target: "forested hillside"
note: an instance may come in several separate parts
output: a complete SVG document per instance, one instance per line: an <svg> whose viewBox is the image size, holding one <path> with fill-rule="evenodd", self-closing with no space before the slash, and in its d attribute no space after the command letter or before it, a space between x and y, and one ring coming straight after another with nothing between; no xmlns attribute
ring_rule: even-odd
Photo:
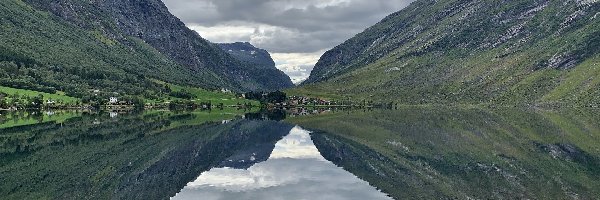
<svg viewBox="0 0 600 200"><path fill-rule="evenodd" d="M190 30L169 12L162 2L156 0L128 1L32 0L8 0L0 2L0 85L11 87L51 93L64 90L68 96L79 97L90 96L93 91L108 94L142 95L151 98L164 93L165 87L156 80L177 84L212 89L226 88L235 91L264 90L278 89L269 87L270 82L264 80L257 66L249 66L226 53L217 46L203 39L196 33Z"/></svg>

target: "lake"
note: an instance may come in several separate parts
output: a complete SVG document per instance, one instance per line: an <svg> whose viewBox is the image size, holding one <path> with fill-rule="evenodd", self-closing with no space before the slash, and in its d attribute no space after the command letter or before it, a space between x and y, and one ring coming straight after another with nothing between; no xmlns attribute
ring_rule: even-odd
<svg viewBox="0 0 600 200"><path fill-rule="evenodd" d="M250 113L238 110L219 110L186 112L152 111L125 113L112 112L96 113L61 111L34 113L0 113L0 199L268 199L547 199L597 199L600 195L600 111L587 109L550 110L530 109L497 109L402 106L392 110L303 110Z"/></svg>

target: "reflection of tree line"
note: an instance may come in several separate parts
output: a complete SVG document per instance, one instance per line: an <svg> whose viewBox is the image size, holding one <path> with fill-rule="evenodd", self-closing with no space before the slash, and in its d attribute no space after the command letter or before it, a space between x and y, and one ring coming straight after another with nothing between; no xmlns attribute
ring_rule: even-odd
<svg viewBox="0 0 600 200"><path fill-rule="evenodd" d="M272 109L268 110L266 109L262 109L261 111L252 113L246 113L244 117L247 119L252 120L264 120L281 121L287 118L287 114L284 110L278 109Z"/></svg>
<svg viewBox="0 0 600 200"><path fill-rule="evenodd" d="M113 120L106 116L88 115L68 120L60 124L50 123L2 129L3 147L0 158L0 171L7 172L2 175L12 178L5 179L0 189L0 196L15 199L31 199L42 198L34 195L41 194L46 198L79 197L90 197L106 199L164 199L174 195L189 182L194 180L200 173L220 164L224 159L252 148L258 144L266 144L272 146L291 130L292 126L272 121L237 120L226 124L218 122L164 129L177 120L188 120L191 115L183 114L170 115L151 114L147 115L126 115ZM29 167L18 167L25 164Z"/></svg>
<svg viewBox="0 0 600 200"><path fill-rule="evenodd" d="M55 118L68 117L74 116L81 115L82 111L78 110L63 110L55 111L47 110L49 111L30 110L24 111L23 110L19 111L0 112L0 127L9 125L12 126L19 126L26 125L30 124L34 122L41 123Z"/></svg>
<svg viewBox="0 0 600 200"><path fill-rule="evenodd" d="M24 120L31 118L36 119L39 123L28 125L23 125L0 129L3 137L2 144L3 149L0 153L9 153L34 151L52 145L62 145L71 144L92 139L100 139L116 134L131 132L134 130L143 131L149 131L168 126L170 122L166 119L156 118L149 117L150 122L133 118L117 119L111 119L109 113L84 113L75 112L61 113L65 115L73 115L73 117L59 123L54 121L42 122L45 116L39 112L35 112L28 114L22 114L25 112L11 112L15 121Z"/></svg>

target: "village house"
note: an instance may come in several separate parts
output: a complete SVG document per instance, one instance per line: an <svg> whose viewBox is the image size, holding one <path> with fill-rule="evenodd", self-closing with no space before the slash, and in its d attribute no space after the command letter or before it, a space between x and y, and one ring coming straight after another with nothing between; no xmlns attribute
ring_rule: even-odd
<svg viewBox="0 0 600 200"><path fill-rule="evenodd" d="M223 93L232 93L231 90L224 88L222 88L221 91Z"/></svg>
<svg viewBox="0 0 600 200"><path fill-rule="evenodd" d="M116 104L118 102L118 98L116 97L110 97L109 99L109 103L112 104Z"/></svg>

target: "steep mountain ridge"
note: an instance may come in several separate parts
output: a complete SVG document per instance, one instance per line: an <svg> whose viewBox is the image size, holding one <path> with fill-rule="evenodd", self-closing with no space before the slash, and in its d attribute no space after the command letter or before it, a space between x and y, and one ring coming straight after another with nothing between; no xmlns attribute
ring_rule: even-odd
<svg viewBox="0 0 600 200"><path fill-rule="evenodd" d="M68 23L49 13L40 11L19 0L0 1L0 50L0 83L5 86L42 91L53 93L57 90L64 91L70 96L78 97L89 96L91 89L137 95L145 94L151 96L161 91L161 87L150 80L157 79L169 80L175 83L181 83L200 78L162 55L139 39L127 38L127 45L110 38L98 31L89 31ZM198 81L188 84L199 85Z"/></svg>
<svg viewBox="0 0 600 200"><path fill-rule="evenodd" d="M218 44L220 48L236 58L241 61L248 62L261 66L268 68L275 67L275 63L270 54L266 50L258 48L247 42L236 42L234 43L224 43Z"/></svg>
<svg viewBox="0 0 600 200"><path fill-rule="evenodd" d="M218 44L222 50L228 53L235 58L250 65L256 66L264 75L265 81L269 81L271 83L269 86L274 89L282 89L294 87L294 85L289 76L280 70L276 68L276 65L270 54L266 50L255 47L251 44L247 42L238 42L234 43L226 43Z"/></svg>
<svg viewBox="0 0 600 200"><path fill-rule="evenodd" d="M398 100L408 103L446 103L450 102L471 103L572 103L590 105L600 102L598 89L600 85L598 64L600 48L600 6L597 0L573 0L569 1L539 0L498 1L494 0L455 0L445 1L419 0L402 10L387 17L377 24L327 52L322 56L304 85L307 89L350 96Z"/></svg>
<svg viewBox="0 0 600 200"><path fill-rule="evenodd" d="M76 0L9 0L1 2L2 38L0 42L1 56L0 83L13 87L48 91L59 90L76 97L86 96L95 89L124 94L152 96L161 92L162 86L152 79L184 85L213 89L227 88L235 91L266 90L281 89L273 86L273 81L266 79L258 66L250 65L236 59L220 49L217 45L205 40L170 13L164 4L158 0L127 0L123 1L111 0L84 1Z"/></svg>

